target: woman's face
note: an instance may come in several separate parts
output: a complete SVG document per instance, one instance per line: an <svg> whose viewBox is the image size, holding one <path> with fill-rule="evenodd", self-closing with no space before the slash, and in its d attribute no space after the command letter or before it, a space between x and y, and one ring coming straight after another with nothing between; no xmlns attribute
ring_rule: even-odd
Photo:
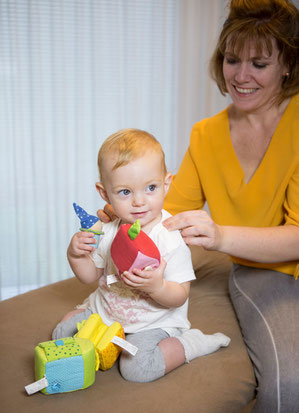
<svg viewBox="0 0 299 413"><path fill-rule="evenodd" d="M228 92L236 108L246 112L254 112L267 109L272 106L275 99L280 91L283 78L287 71L287 68L281 62L279 58L279 52L274 39L272 42L272 52L271 56L265 45L260 54L257 51L253 42L248 42L238 56L228 45L225 52L223 64L223 73Z"/></svg>

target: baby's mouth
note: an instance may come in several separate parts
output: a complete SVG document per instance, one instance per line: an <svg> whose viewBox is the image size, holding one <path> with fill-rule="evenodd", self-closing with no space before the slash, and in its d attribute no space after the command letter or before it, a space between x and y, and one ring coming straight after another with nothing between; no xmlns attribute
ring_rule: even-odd
<svg viewBox="0 0 299 413"><path fill-rule="evenodd" d="M146 211L142 211L138 212L133 212L132 215L137 216L142 216L146 214L148 212Z"/></svg>

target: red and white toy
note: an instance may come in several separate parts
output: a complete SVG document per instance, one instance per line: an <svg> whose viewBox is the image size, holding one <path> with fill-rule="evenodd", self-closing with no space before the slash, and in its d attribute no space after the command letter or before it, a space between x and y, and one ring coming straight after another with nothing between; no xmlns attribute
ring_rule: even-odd
<svg viewBox="0 0 299 413"><path fill-rule="evenodd" d="M139 220L138 220L132 224L123 224L118 231L111 245L111 256L114 263L118 270L120 275L126 271L131 272L134 268L143 269L149 268L153 269L158 267L161 259L159 250L153 241L146 233L142 231Z"/></svg>

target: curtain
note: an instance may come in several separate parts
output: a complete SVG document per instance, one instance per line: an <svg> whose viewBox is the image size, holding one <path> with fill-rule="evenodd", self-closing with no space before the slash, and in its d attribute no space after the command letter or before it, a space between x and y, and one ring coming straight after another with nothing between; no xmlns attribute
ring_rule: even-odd
<svg viewBox="0 0 299 413"><path fill-rule="evenodd" d="M211 116L217 113L228 105L229 101L228 97L223 97L220 93L216 85L209 75L209 62L212 55L227 13L227 6L228 0L183 0L179 2L179 32L177 49L178 69L176 87L177 99L176 97L177 122L176 133L177 140L176 157L178 166L188 146L190 132L193 124L204 118Z"/></svg>
<svg viewBox="0 0 299 413"><path fill-rule="evenodd" d="M71 203L76 202L93 215L104 204L93 186L98 178L96 162L98 149L105 138L120 128L131 127L142 128L154 134L165 150L167 166L173 172L177 169L187 146L192 124L204 117L213 115L227 104L208 77L207 64L225 14L225 0L94 0L0 0L0 138L1 145L0 180L1 201L0 206L0 290L2 299L72 276L66 257L66 250L71 237L80 227Z"/></svg>

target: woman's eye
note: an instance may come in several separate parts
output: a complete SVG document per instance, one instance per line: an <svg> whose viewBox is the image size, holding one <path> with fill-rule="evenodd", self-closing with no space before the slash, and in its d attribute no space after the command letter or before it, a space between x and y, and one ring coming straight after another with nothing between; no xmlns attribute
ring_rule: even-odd
<svg viewBox="0 0 299 413"><path fill-rule="evenodd" d="M119 193L120 195L127 196L131 193L130 192L128 189L122 189L124 190L120 190Z"/></svg>
<svg viewBox="0 0 299 413"><path fill-rule="evenodd" d="M258 69L262 69L266 67L267 65L263 63L253 62L253 66Z"/></svg>
<svg viewBox="0 0 299 413"><path fill-rule="evenodd" d="M226 57L225 61L227 62L225 63L232 65L236 63L238 61L236 59L232 58Z"/></svg>
<svg viewBox="0 0 299 413"><path fill-rule="evenodd" d="M152 184L148 186L147 189L150 193L151 192L155 191L155 190L157 186L154 184Z"/></svg>

